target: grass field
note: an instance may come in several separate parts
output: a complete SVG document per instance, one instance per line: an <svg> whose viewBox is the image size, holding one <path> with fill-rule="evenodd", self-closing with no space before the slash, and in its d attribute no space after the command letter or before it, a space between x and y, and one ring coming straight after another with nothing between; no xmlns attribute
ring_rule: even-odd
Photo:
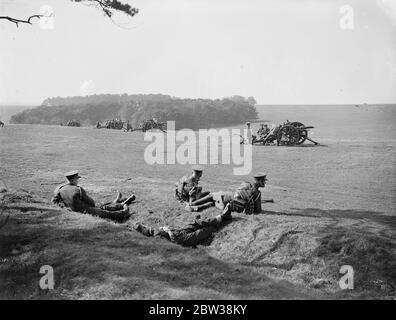
<svg viewBox="0 0 396 320"><path fill-rule="evenodd" d="M394 300L396 281L396 185L395 164L396 130L395 126L396 110L394 106L365 108L324 107L320 110L300 107L259 108L260 118L277 123L287 119L315 126L312 137L323 145L316 147L253 147L253 170L268 172L269 183L263 191L263 198L274 198L275 204L265 204L263 214L252 216L234 214L235 219L219 231L211 240L195 249L181 247L161 239L147 238L127 227L137 221L156 226L164 225L181 226L193 220L195 215L187 212L173 198L175 181L190 170L190 165L147 165L142 156L147 143L143 141L143 133L126 133L114 130L49 126L11 125L0 128L0 197L2 212L0 223L9 215L8 222L0 231L0 298L67 299L213 299L381 298ZM111 200L119 189L126 195L133 192L137 195L137 202L130 207L135 212L126 224L117 224L86 215L68 212L50 204L53 189L63 181L63 172L77 168L83 177L80 184L99 202ZM231 165L207 165L201 182L205 190L232 190L248 177L233 176ZM338 285L340 267L345 264L353 266L355 273L355 290L341 291ZM45 292L38 287L41 265L50 265L54 267L55 289ZM218 214L214 208L201 214L204 218Z"/></svg>

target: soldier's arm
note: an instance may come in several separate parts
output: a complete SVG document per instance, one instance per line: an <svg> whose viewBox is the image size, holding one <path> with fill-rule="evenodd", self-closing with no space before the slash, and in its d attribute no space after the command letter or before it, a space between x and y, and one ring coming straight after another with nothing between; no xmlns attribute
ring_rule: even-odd
<svg viewBox="0 0 396 320"><path fill-rule="evenodd" d="M62 203L62 199L60 193L60 189L65 185L63 184L59 185L54 191L54 195L51 200L51 202L57 205L60 205Z"/></svg>
<svg viewBox="0 0 396 320"><path fill-rule="evenodd" d="M89 197L84 189L80 187L80 200L85 203L89 205L90 206L94 207L95 205L95 201L90 197Z"/></svg>
<svg viewBox="0 0 396 320"><path fill-rule="evenodd" d="M254 213L261 213L262 211L261 199L262 197L261 198L261 193L262 192L258 191L258 195L256 197L254 205Z"/></svg>
<svg viewBox="0 0 396 320"><path fill-rule="evenodd" d="M182 177L180 181L179 180L178 188L178 192L181 196L184 192L184 188L186 184L186 177Z"/></svg>
<svg viewBox="0 0 396 320"><path fill-rule="evenodd" d="M52 196L51 202L57 205L59 205L62 200L61 196L59 192L56 192L53 197Z"/></svg>

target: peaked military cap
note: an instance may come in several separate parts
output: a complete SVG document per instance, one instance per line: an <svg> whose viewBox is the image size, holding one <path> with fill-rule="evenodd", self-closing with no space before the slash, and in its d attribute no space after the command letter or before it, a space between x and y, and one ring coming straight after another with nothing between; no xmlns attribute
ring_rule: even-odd
<svg viewBox="0 0 396 320"><path fill-rule="evenodd" d="M192 169L193 171L202 172L203 172L203 168L202 167L197 165L198 166L193 166Z"/></svg>
<svg viewBox="0 0 396 320"><path fill-rule="evenodd" d="M82 177L80 175L79 177L79 172L77 170L73 170L71 171L70 171L64 174L64 175L67 179L80 178Z"/></svg>
<svg viewBox="0 0 396 320"><path fill-rule="evenodd" d="M256 179L261 179L265 178L265 180L267 175L265 173L259 172L255 174L252 176Z"/></svg>

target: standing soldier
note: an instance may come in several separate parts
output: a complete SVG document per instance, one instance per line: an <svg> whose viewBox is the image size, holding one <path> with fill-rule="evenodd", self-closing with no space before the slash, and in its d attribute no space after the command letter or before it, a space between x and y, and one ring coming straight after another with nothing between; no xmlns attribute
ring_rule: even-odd
<svg viewBox="0 0 396 320"><path fill-rule="evenodd" d="M130 124L129 120L127 120L126 129L127 132L131 131L132 133L133 129L132 126Z"/></svg>
<svg viewBox="0 0 396 320"><path fill-rule="evenodd" d="M252 144L253 142L253 136L254 138L252 131L250 122L248 122L246 123L247 127L247 139L249 144Z"/></svg>

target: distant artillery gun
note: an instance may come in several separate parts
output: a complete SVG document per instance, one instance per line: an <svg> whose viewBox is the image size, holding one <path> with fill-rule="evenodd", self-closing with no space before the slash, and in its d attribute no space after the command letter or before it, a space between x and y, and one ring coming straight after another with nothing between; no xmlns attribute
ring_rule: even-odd
<svg viewBox="0 0 396 320"><path fill-rule="evenodd" d="M167 129L166 122L159 122L154 119L148 119L150 120L145 120L141 122L139 126L137 128L133 129L133 131L137 131L140 130L143 132L154 129L158 129L162 131L162 132L166 132L166 127Z"/></svg>
<svg viewBox="0 0 396 320"><path fill-rule="evenodd" d="M265 145L269 143L276 143L277 146L281 145L284 146L294 146L303 144L307 140L311 142L315 145L320 144L308 137L309 130L315 128L312 126L306 126L300 122L290 122L287 120L286 122L280 125L275 127L271 130L265 135L259 136L253 136L252 144L258 144ZM245 143L244 138L240 143Z"/></svg>
<svg viewBox="0 0 396 320"><path fill-rule="evenodd" d="M111 120L107 120L105 124L103 125L98 122L97 123L96 128L100 129L103 128L110 129L123 130L128 132L139 131L145 132L152 129L158 129L164 132L165 132L166 128L166 123L164 122L158 122L157 120L153 119L145 120L141 122L137 128L133 128L130 124L129 121L124 121L117 119L113 119Z"/></svg>
<svg viewBox="0 0 396 320"><path fill-rule="evenodd" d="M81 125L79 121L75 120L70 120L67 124L67 126L76 127L80 127Z"/></svg>
<svg viewBox="0 0 396 320"><path fill-rule="evenodd" d="M126 124L127 123L123 121L118 119L112 119L110 120L106 120L106 122L103 126L101 123L97 122L96 128L101 129L101 128L112 129L120 130L124 129L124 124Z"/></svg>
<svg viewBox="0 0 396 320"><path fill-rule="evenodd" d="M4 127L4 124L1 120L0 123L0 127Z"/></svg>

